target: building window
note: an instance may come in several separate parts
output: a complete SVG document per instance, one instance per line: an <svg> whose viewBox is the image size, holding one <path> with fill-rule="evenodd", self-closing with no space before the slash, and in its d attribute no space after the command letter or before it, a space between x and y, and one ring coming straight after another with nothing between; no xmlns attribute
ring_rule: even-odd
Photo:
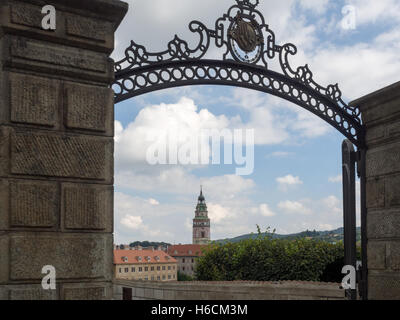
<svg viewBox="0 0 400 320"><path fill-rule="evenodd" d="M155 277L153 276L152 275L151 280L154 281Z"/></svg>
<svg viewBox="0 0 400 320"><path fill-rule="evenodd" d="M129 268L125 268L125 272L128 273L129 272Z"/></svg>
<svg viewBox="0 0 400 320"><path fill-rule="evenodd" d="M139 267L139 271L137 272L142 272L142 267Z"/></svg>
<svg viewBox="0 0 400 320"><path fill-rule="evenodd" d="M194 263L194 259L192 259L192 263Z"/></svg>
<svg viewBox="0 0 400 320"><path fill-rule="evenodd" d="M182 270L185 271L185 267L182 267Z"/></svg>
<svg viewBox="0 0 400 320"><path fill-rule="evenodd" d="M168 270L171 270L171 266L168 266Z"/></svg>
<svg viewBox="0 0 400 320"><path fill-rule="evenodd" d="M131 270L133 272L135 272L135 267L132 267Z"/></svg>
<svg viewBox="0 0 400 320"><path fill-rule="evenodd" d="M185 258L184 259L183 257L182 262L185 263Z"/></svg>
<svg viewBox="0 0 400 320"><path fill-rule="evenodd" d="M160 276L157 276L157 280L160 280Z"/></svg>
<svg viewBox="0 0 400 320"><path fill-rule="evenodd" d="M165 274L164 276L163 274L162 279L165 280L166 278Z"/></svg>
<svg viewBox="0 0 400 320"><path fill-rule="evenodd" d="M157 266L157 271L160 271L160 266Z"/></svg>
<svg viewBox="0 0 400 320"><path fill-rule="evenodd" d="M145 267L145 271L147 272L148 271L148 267Z"/></svg>
<svg viewBox="0 0 400 320"><path fill-rule="evenodd" d="M201 232L201 238L205 238L205 232Z"/></svg>
<svg viewBox="0 0 400 320"><path fill-rule="evenodd" d="M143 280L148 281L148 277L144 277L146 278Z"/></svg>
<svg viewBox="0 0 400 320"><path fill-rule="evenodd" d="M151 271L154 271L154 266L152 266L151 269Z"/></svg>
<svg viewBox="0 0 400 320"><path fill-rule="evenodd" d="M119 273L123 272L122 271L121 267L120 269L119 267Z"/></svg>
<svg viewBox="0 0 400 320"><path fill-rule="evenodd" d="M162 266L162 269L163 271L166 270L165 266Z"/></svg>

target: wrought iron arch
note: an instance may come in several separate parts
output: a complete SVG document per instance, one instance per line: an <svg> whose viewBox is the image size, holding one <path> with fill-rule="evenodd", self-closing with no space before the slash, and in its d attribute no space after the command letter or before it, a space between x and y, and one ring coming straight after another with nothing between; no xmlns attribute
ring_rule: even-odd
<svg viewBox="0 0 400 320"><path fill-rule="evenodd" d="M337 84L324 87L314 81L313 74L307 65L292 69L288 57L297 54L297 47L290 43L277 46L274 33L265 22L263 15L257 9L260 0L235 0L236 4L229 8L228 12L216 21L214 31L198 21L192 21L189 25L190 31L199 35L198 47L190 48L187 42L176 36L168 44L168 48L161 52L148 52L145 47L137 44L133 40L125 52L125 58L115 63L115 79L113 86L116 103L150 92L180 86L209 84L242 87L269 93L294 103L310 111L334 127L359 148L363 148L365 131L358 108L350 106L344 102L341 92ZM206 59L213 38L217 48L225 49L221 60ZM282 73L271 70L268 63L274 59L278 61Z"/></svg>

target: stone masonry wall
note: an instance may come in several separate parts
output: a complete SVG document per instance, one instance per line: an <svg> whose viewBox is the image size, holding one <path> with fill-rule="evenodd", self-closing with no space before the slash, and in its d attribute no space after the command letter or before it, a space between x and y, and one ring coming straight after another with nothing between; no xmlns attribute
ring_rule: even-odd
<svg viewBox="0 0 400 320"><path fill-rule="evenodd" d="M366 142L368 150L366 157L366 174L367 178L366 189L367 215L368 263L368 299L400 299L400 82L350 103L361 108L362 117L367 129Z"/></svg>
<svg viewBox="0 0 400 320"><path fill-rule="evenodd" d="M113 63L109 56L114 48L114 33L127 10L127 5L119 0L50 0L46 1L30 0L1 0L0 5L0 225L0 299L108 299L112 297L113 207L113 140L114 106L112 90L108 87L113 78ZM42 15L41 10L45 4L55 6L57 14L57 27L55 31L41 30ZM57 290L44 291L41 286L42 268L45 264L56 267Z"/></svg>
<svg viewBox="0 0 400 320"><path fill-rule="evenodd" d="M331 283L305 282L294 281L274 282L255 282L245 281L223 282L165 282L161 283L145 281L116 280L114 287L114 300L122 300L123 296L123 292L122 288L132 288L132 300L345 300L344 290L339 288L341 284Z"/></svg>

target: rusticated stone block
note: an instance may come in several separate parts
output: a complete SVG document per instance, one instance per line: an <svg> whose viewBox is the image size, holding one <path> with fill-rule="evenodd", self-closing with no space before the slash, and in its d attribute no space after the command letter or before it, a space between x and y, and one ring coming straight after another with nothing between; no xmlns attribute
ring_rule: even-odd
<svg viewBox="0 0 400 320"><path fill-rule="evenodd" d="M23 285L19 286L13 286L9 288L9 300L57 300L57 290L44 290L40 285L36 286Z"/></svg>
<svg viewBox="0 0 400 320"><path fill-rule="evenodd" d="M110 136L113 135L113 111L114 107L113 102L113 91L108 88L89 86L81 84L77 84L67 83L65 86L65 92L67 112L66 126L70 128L85 129L99 131L103 132L107 131Z"/></svg>
<svg viewBox="0 0 400 320"><path fill-rule="evenodd" d="M398 121L394 123L387 126L387 130L389 138L390 137L398 137L400 134L400 121Z"/></svg>
<svg viewBox="0 0 400 320"><path fill-rule="evenodd" d="M8 290L7 290L6 286L0 285L0 301L5 300L9 300L8 294Z"/></svg>
<svg viewBox="0 0 400 320"><path fill-rule="evenodd" d="M55 80L51 80L44 78L12 73L10 75L10 91L11 113L11 122L34 124L52 126L56 125L57 121L59 88L59 82Z"/></svg>
<svg viewBox="0 0 400 320"><path fill-rule="evenodd" d="M109 280L112 270L112 235L68 234L45 235L41 234L25 234L23 235L12 235L10 241L10 278L13 280L40 280L44 276L41 272L43 266L47 265L51 265L55 267L57 280L68 279L89 279L102 278Z"/></svg>
<svg viewBox="0 0 400 320"><path fill-rule="evenodd" d="M82 178L111 181L113 172L113 143L112 138L105 138L99 137L63 135L44 133L36 133L27 131L13 133L11 147L11 173L17 174L62 177L67 177Z"/></svg>
<svg viewBox="0 0 400 320"><path fill-rule="evenodd" d="M74 15L68 15L66 19L67 26L66 31L68 35L89 39L98 40L96 41L106 42L108 36L113 34L113 27L111 23L107 21L101 20L97 20L90 18Z"/></svg>
<svg viewBox="0 0 400 320"><path fill-rule="evenodd" d="M386 182L387 186L386 190L386 194L387 204L391 207L396 206L400 206L400 175L396 175L398 176L393 176L387 177Z"/></svg>
<svg viewBox="0 0 400 320"><path fill-rule="evenodd" d="M11 55L12 59L17 58L46 64L50 65L46 67L56 68L58 70L63 67L78 69L81 74L84 70L104 73L108 72L107 55L83 49L75 48L57 44L20 37L11 37L10 44Z"/></svg>
<svg viewBox="0 0 400 320"><path fill-rule="evenodd" d="M55 183L26 181L14 181L10 183L10 225L13 227L52 227L56 225L59 208L57 185Z"/></svg>
<svg viewBox="0 0 400 320"><path fill-rule="evenodd" d="M385 269L386 267L386 243L384 242L370 241L368 244L368 268L371 269Z"/></svg>
<svg viewBox="0 0 400 320"><path fill-rule="evenodd" d="M400 211L380 211L376 212L372 212L368 214L367 223L367 237L370 239L400 238Z"/></svg>
<svg viewBox="0 0 400 320"><path fill-rule="evenodd" d="M400 270L400 241L392 241L388 243L387 258L387 263L389 268L396 271ZM400 286L399 289L400 291Z"/></svg>
<svg viewBox="0 0 400 320"><path fill-rule="evenodd" d="M382 147L371 150L367 152L366 161L366 167L367 177L372 177L394 173L400 172L400 143L395 143Z"/></svg>
<svg viewBox="0 0 400 320"><path fill-rule="evenodd" d="M16 3L12 3L11 8L11 21L12 23L31 27L41 29L43 16L45 16L41 14L41 7L37 6L33 6L28 4Z"/></svg>
<svg viewBox="0 0 400 320"><path fill-rule="evenodd" d="M368 298L371 300L400 300L400 276L397 274L388 273L383 271L378 272L380 273L374 274L370 274L368 278Z"/></svg>
<svg viewBox="0 0 400 320"><path fill-rule="evenodd" d="M113 190L112 186L83 185L81 184L63 184L62 188L63 198L63 212L64 228L69 229L107 230L112 232L113 202Z"/></svg>
<svg viewBox="0 0 400 320"><path fill-rule="evenodd" d="M1 233L0 231L0 284L5 284L8 282L9 276L9 239L7 235Z"/></svg>
<svg viewBox="0 0 400 320"><path fill-rule="evenodd" d="M10 158L9 160L9 148L10 132L10 128L4 126L0 126L0 173L4 174L8 171Z"/></svg>
<svg viewBox="0 0 400 320"><path fill-rule="evenodd" d="M381 208L385 206L385 181L382 179L377 179L373 180L370 180L366 185L366 190L367 188L366 195L367 207L370 208Z"/></svg>
<svg viewBox="0 0 400 320"><path fill-rule="evenodd" d="M366 140L368 144L372 142L378 141L384 138L385 138L385 133L386 131L384 126L375 126L377 127L368 128L368 130L366 130Z"/></svg>
<svg viewBox="0 0 400 320"><path fill-rule="evenodd" d="M61 289L62 295L63 300L102 300L111 298L111 283L109 284L63 284Z"/></svg>
<svg viewBox="0 0 400 320"><path fill-rule="evenodd" d="M9 188L9 184L7 180L0 179L0 231L3 230L8 230L9 228L9 219L10 213L9 215L10 210L9 209L10 205Z"/></svg>

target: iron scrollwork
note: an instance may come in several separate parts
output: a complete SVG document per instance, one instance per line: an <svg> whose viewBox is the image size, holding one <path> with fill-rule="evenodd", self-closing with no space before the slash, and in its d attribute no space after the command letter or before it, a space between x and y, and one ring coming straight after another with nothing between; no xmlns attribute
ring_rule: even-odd
<svg viewBox="0 0 400 320"><path fill-rule="evenodd" d="M344 101L338 85L320 86L313 78L313 73L307 65L293 69L289 62L289 57L297 54L297 47L290 43L277 46L274 32L270 29L263 16L257 9L260 0L235 0L236 2L225 14L216 21L214 31L198 21L192 21L189 25L190 31L198 35L199 41L195 48L190 48L187 42L176 36L168 44L168 48L161 52L148 52L145 47L137 44L133 40L125 52L125 58L115 64L115 81L113 85L116 103L152 91L185 85L206 84L215 84L245 87L273 94L297 104L312 112L336 128L352 141L355 145L360 146L364 143L364 128L361 121L359 108L349 106ZM204 59L210 48L213 39L215 46L223 51L221 60ZM268 62L278 57L281 73L269 69Z"/></svg>

